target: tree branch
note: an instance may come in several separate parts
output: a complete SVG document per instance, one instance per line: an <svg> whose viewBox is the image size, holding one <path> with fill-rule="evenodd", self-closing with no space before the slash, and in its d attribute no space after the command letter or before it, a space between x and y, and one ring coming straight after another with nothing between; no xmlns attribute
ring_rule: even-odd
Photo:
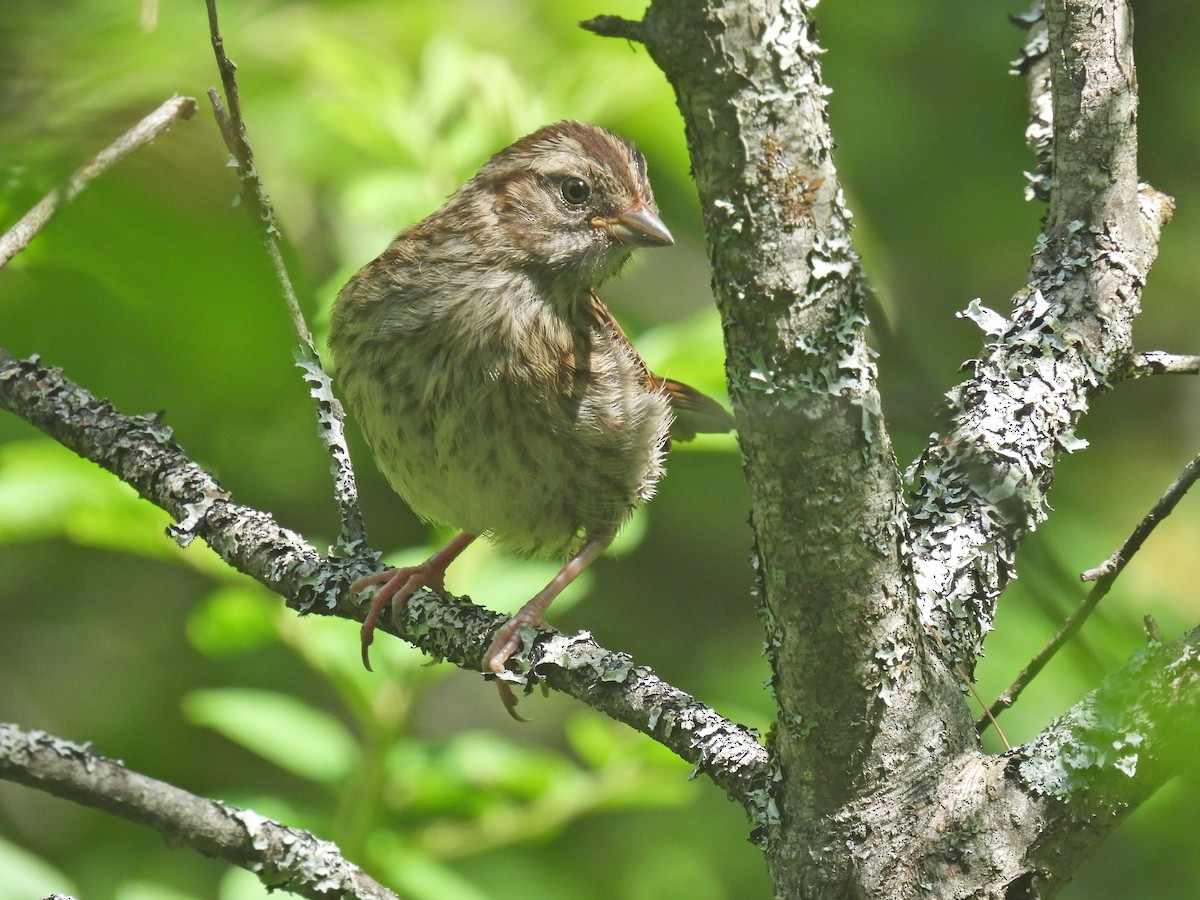
<svg viewBox="0 0 1200 900"><path fill-rule="evenodd" d="M874 810L864 819L841 815L895 762L930 772L977 742L956 677L931 652L916 614L911 578L901 554L906 527L901 480L881 411L874 363L866 340L868 291L851 238L851 220L832 154L833 145L810 0L741 1L654 0L636 32L677 93L705 223L715 292L725 331L728 378L751 496L759 595L779 719L769 738L773 761L781 773L773 791L781 827L771 829L765 846L778 896L838 896L859 881L853 869L877 847ZM585 26L626 37L629 28L605 20Z"/></svg>
<svg viewBox="0 0 1200 900"><path fill-rule="evenodd" d="M1179 355L1158 351L1152 351L1136 355L1131 362L1130 373L1132 377L1144 377L1149 375L1172 374L1200 374L1200 355Z"/></svg>
<svg viewBox="0 0 1200 900"><path fill-rule="evenodd" d="M302 830L288 827L248 810L200 797L132 770L85 747L39 731L23 731L13 724L0 723L0 777L153 828L169 845L182 845L253 872L269 890L281 889L316 900L332 897L360 900L395 900L396 896L343 857L336 846Z"/></svg>
<svg viewBox="0 0 1200 900"><path fill-rule="evenodd" d="M1200 733L1200 628L1169 644L1153 642L1030 742L1008 757L1008 774L1019 777L1021 788L1041 804L1039 834L1029 845L1029 865L1047 873L1062 873L1064 882L1076 864L1091 855L1102 840L1159 787L1182 770L1195 765L1194 749Z"/></svg>
<svg viewBox="0 0 1200 900"><path fill-rule="evenodd" d="M929 898L1046 898L1056 895L1076 870L1145 798L1185 767L1193 766L1200 708L1200 629L1169 645L1155 643L1141 651L1033 741L1001 756L967 753L921 798L911 844L901 856L927 887L920 895ZM873 884L880 888L876 896L900 896L904 883L887 870ZM948 835L957 836L947 843L939 838Z"/></svg>
<svg viewBox="0 0 1200 900"><path fill-rule="evenodd" d="M913 557L924 617L938 629L957 658L971 671L992 622L998 595L1013 577L1018 542L1044 518L1057 455L1086 446L1074 433L1094 393L1108 387L1132 355L1132 326L1147 272L1156 254L1159 230L1171 211L1171 200L1136 181L1136 96L1129 10L1123 0L1090 0L1081 4L1054 0L1046 5L1053 105L1053 144L1038 153L1054 162L1050 210L1037 245L1029 283L1014 299L1014 314L1008 319L974 304L968 313L993 337L970 379L950 391L952 422L945 435L934 434L923 456L909 472L916 491L911 515ZM1029 61L1030 78L1042 79L1042 63ZM1037 102L1030 107L1042 115L1046 105Z"/></svg>
<svg viewBox="0 0 1200 900"><path fill-rule="evenodd" d="M1038 838L1036 817L1007 823L1002 848L969 816L955 829L959 809L979 811L989 800L979 773L1004 781L1003 764L979 752L960 694L947 671L931 661L912 610L916 607L970 672L1022 538L1041 520L1057 454L1083 446L1073 435L1092 393L1116 378L1131 355L1130 325L1171 201L1136 182L1135 87L1127 10L1121 0L1053 0L1046 26L1036 8L1020 68L1030 76L1030 137L1039 158L1030 193L1049 193L1051 209L1026 289L1019 291L1011 320L976 305L968 312L991 335L985 356L953 395L953 423L914 466L915 497L907 511L901 499L864 338L863 283L848 233L849 219L832 160L819 57L809 17L815 0L769 0L761 3L655 0L634 31L677 91L706 225L716 293L725 328L730 386L752 498L760 592L780 718L771 738L772 760L782 773L774 796L785 827L772 830L766 854L777 896L991 896L1036 874L1024 867L1025 849ZM1017 796L986 811L995 820L1035 804ZM961 865L963 858L1003 853L1003 865ZM604 20L586 27L627 37L629 26Z"/></svg>
<svg viewBox="0 0 1200 900"><path fill-rule="evenodd" d="M361 621L366 611L349 597L348 585L365 573L364 561L325 557L298 535L278 525L269 514L236 503L209 473L189 458L172 439L170 429L155 417L127 417L36 359L18 361L0 347L0 407L17 414L81 456L95 462L135 488L142 497L167 511L180 523L169 531L182 545L199 536L228 564L284 596L291 609ZM544 627L531 646L513 658L528 662L527 683L542 681L657 740L708 775L728 796L744 806L756 827L768 820L767 787L771 779L768 755L751 730L723 718L628 658L600 648L587 636L568 637ZM432 655L477 673L492 633L508 617L456 597L441 597L426 590L409 599L399 622L385 616L378 628L407 640Z"/></svg>
<svg viewBox="0 0 1200 900"><path fill-rule="evenodd" d="M168 100L75 172L65 184L52 191L27 213L0 238L0 268L22 251L45 226L60 208L73 200L94 179L135 150L151 142L178 121L191 118L196 108L196 101L192 98L176 96Z"/></svg>

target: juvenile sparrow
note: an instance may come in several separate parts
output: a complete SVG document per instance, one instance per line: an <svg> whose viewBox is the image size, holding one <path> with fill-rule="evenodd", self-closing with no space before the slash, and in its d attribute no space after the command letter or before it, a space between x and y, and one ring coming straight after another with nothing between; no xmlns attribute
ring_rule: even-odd
<svg viewBox="0 0 1200 900"><path fill-rule="evenodd" d="M421 585L442 591L446 567L480 534L517 553L567 559L559 573L497 632L483 659L484 669L499 673L517 648L520 627L537 624L555 597L607 547L635 507L652 497L671 439L690 440L696 433L732 430L734 420L719 404L685 384L652 375L594 289L618 270L636 247L670 246L674 240L657 213L643 157L632 143L597 126L565 121L543 128L497 153L435 213L400 234L378 258L363 267L337 295L329 337L340 386L388 482L422 519L452 525L463 532L420 566L376 572L353 587L380 584L361 632L364 665L378 616L389 600L395 612Z"/></svg>

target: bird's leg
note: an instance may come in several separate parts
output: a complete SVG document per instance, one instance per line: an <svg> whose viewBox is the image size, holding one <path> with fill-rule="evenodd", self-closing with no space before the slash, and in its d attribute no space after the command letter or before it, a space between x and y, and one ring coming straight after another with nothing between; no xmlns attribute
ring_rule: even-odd
<svg viewBox="0 0 1200 900"><path fill-rule="evenodd" d="M540 624L544 614L555 598L592 562L606 549L613 539L613 535L593 536L589 535L583 546L562 568L548 584L499 629L483 658L484 670L499 673L504 671L506 663L518 647L517 634L522 627Z"/></svg>
<svg viewBox="0 0 1200 900"><path fill-rule="evenodd" d="M352 596L370 585L383 584L373 596L370 608L361 628L361 651L364 665L370 672L369 651L378 619L385 605L390 601L394 617L403 611L404 602L422 586L427 586L440 593L444 590L445 570L466 548L477 536L464 531L420 565L395 569L386 569L358 580L351 587Z"/></svg>

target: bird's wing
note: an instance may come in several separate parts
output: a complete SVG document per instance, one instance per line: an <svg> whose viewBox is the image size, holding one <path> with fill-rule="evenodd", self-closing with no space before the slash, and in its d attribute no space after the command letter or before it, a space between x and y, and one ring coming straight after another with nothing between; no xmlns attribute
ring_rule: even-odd
<svg viewBox="0 0 1200 900"><path fill-rule="evenodd" d="M652 375L653 380L664 392L671 403L675 415L671 428L672 439L686 442L694 439L698 433L726 433L737 427L733 416L712 398L690 386L675 380Z"/></svg>
<svg viewBox="0 0 1200 900"><path fill-rule="evenodd" d="M712 398L684 383L653 374L639 355L611 312L595 292L589 293L589 311L596 325L626 347L639 364L647 390L665 393L675 414L670 433L672 440L690 441L700 433L726 433L737 427L733 416Z"/></svg>

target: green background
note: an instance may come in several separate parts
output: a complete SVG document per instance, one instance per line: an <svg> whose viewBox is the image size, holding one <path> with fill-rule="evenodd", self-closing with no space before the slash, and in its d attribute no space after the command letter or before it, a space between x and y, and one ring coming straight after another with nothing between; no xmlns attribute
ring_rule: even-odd
<svg viewBox="0 0 1200 900"><path fill-rule="evenodd" d="M273 596L226 569L201 545L180 551L162 534L167 519L107 476L5 414L0 426L0 719L81 741L148 774L317 831L407 897L767 897L770 888L741 811L662 749L560 696L526 698L527 726L510 721L487 684L387 639L375 644L376 674L360 670L354 624L297 619ZM264 508L323 548L336 536L337 513L286 315L203 96L216 79L202 3L143 4L100 0L6 0L0 23L0 229L8 226L73 169L176 91L201 99L201 112L91 186L0 274L0 344L18 356L36 353L128 414L163 410L179 441L242 502ZM602 293L654 368L721 395L722 352L681 126L669 87L641 49L581 32L575 22L599 13L641 15L630 2L226 2L220 11L261 172L286 236L292 274L320 341L335 290L400 228L426 215L495 149L549 121L579 117L619 130L642 147L675 248L650 253ZM885 308L876 336L885 409L903 466L939 425L940 396L980 350L981 333L955 314L975 298L1003 313L1022 282L1043 207L1022 200L1024 82L1005 74L1023 35L1005 19L1020 7L991 3L829 3L818 10L831 115L860 250ZM565 630L585 628L729 716L765 731L772 712L750 584L748 502L733 438L712 437L675 452L658 496L584 582L556 603L550 619ZM1060 463L1050 519L1025 546L979 673L985 698L1001 690L1084 594L1076 575L1111 553L1200 445L1195 378L1159 378L1126 385L1099 399L1080 432L1092 446ZM92 899L265 897L252 876L164 844L150 831L11 785L0 785L0 900L64 891ZM1138 321L1138 348L1198 353L1200 205L1197 5L1137 3L1143 177L1179 200ZM1013 742L1029 739L1143 642L1141 616L1152 613L1169 637L1195 623L1200 514L1191 498L1153 537L1082 634L1001 721ZM1172 782L1130 820L1062 896L1200 898L1195 842L1196 773ZM351 428L371 542L407 560L446 536L422 527L385 486ZM449 588L512 610L546 580L553 566L513 561L479 546L450 571Z"/></svg>

